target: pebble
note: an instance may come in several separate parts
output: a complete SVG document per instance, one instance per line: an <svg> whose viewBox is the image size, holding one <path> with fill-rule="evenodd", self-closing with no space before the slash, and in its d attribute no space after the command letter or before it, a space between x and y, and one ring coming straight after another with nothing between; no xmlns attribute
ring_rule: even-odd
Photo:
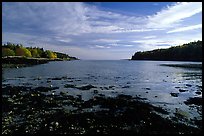
<svg viewBox="0 0 204 136"><path fill-rule="evenodd" d="M176 97L178 97L178 93L171 93L170 92L171 96Z"/></svg>
<svg viewBox="0 0 204 136"><path fill-rule="evenodd" d="M202 93L198 91L194 93L196 93L196 94L200 95Z"/></svg>
<svg viewBox="0 0 204 136"><path fill-rule="evenodd" d="M189 84L186 84L186 86L191 87L193 85Z"/></svg>

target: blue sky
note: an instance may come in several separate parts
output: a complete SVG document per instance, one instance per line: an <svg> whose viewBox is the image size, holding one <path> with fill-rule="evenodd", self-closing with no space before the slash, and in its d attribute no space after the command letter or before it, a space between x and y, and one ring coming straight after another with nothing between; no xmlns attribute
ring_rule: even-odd
<svg viewBox="0 0 204 136"><path fill-rule="evenodd" d="M62 52L83 59L110 59L110 60L131 58L132 55L137 51L144 51L161 48L166 48L198 40L202 40L202 2L183 2L116 2L103 2L99 3L93 2L84 3L76 2L27 2L26 3L22 2L4 2L2 5L2 42L22 43L26 46L38 47L42 47L45 49Z"/></svg>

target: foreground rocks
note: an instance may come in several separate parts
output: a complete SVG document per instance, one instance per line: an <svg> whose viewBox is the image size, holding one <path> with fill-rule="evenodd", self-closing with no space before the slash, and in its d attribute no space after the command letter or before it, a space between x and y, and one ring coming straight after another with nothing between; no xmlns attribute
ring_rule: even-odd
<svg viewBox="0 0 204 136"><path fill-rule="evenodd" d="M84 101L80 95L75 97L62 92L57 95L46 93L54 89L60 89L55 87L48 88L44 87L40 87L34 88L18 86L7 86L2 88L2 134L23 134L27 133L32 134L192 134L200 134L202 129L202 123L198 128L184 125L162 117L157 114L168 114L168 112L161 108L153 106L143 101L145 99L138 97L133 97L129 95L125 95L121 94L116 97L106 97L100 94L95 94L91 99ZM79 88L83 90L94 88L94 86L89 85ZM71 88L76 86L66 86Z"/></svg>

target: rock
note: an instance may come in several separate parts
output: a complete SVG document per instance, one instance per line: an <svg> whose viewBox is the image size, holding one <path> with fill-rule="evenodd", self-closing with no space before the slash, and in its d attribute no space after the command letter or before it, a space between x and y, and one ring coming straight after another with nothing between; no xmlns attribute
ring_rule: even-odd
<svg viewBox="0 0 204 136"><path fill-rule="evenodd" d="M45 92L51 91L52 90L59 89L59 87L39 87L35 88L36 91Z"/></svg>
<svg viewBox="0 0 204 136"><path fill-rule="evenodd" d="M98 90L94 90L94 94L97 94L98 92Z"/></svg>
<svg viewBox="0 0 204 136"><path fill-rule="evenodd" d="M64 87L67 88L75 88L77 86L70 84L65 84Z"/></svg>
<svg viewBox="0 0 204 136"><path fill-rule="evenodd" d="M152 90L149 88L144 88L147 90Z"/></svg>
<svg viewBox="0 0 204 136"><path fill-rule="evenodd" d="M199 91L195 92L196 94L200 95L201 93L202 92Z"/></svg>
<svg viewBox="0 0 204 136"><path fill-rule="evenodd" d="M180 109L176 108L176 114L175 112L176 116L180 117L189 118L190 117L189 113L186 112Z"/></svg>
<svg viewBox="0 0 204 136"><path fill-rule="evenodd" d="M109 90L109 88L108 87L104 87L105 90Z"/></svg>
<svg viewBox="0 0 204 136"><path fill-rule="evenodd" d="M82 99L82 95L77 95L80 100Z"/></svg>
<svg viewBox="0 0 204 136"><path fill-rule="evenodd" d="M124 86L121 88L130 88L130 86Z"/></svg>
<svg viewBox="0 0 204 136"><path fill-rule="evenodd" d="M116 86L114 86L109 86L109 88L112 88Z"/></svg>
<svg viewBox="0 0 204 136"><path fill-rule="evenodd" d="M96 87L90 84L85 86L80 87L76 87L77 89L84 90L90 90L92 88L96 88Z"/></svg>
<svg viewBox="0 0 204 136"><path fill-rule="evenodd" d="M178 97L178 94L180 93L171 93L170 92L171 96L176 97Z"/></svg>
<svg viewBox="0 0 204 136"><path fill-rule="evenodd" d="M65 96L67 94L64 92L60 92L60 96L61 95Z"/></svg>
<svg viewBox="0 0 204 136"><path fill-rule="evenodd" d="M189 91L184 89L179 89L179 92L184 92Z"/></svg>
<svg viewBox="0 0 204 136"><path fill-rule="evenodd" d="M200 97L196 97L192 98L192 97L187 100L188 101L183 102L187 105L192 105L190 104L198 105L202 105L202 98Z"/></svg>
<svg viewBox="0 0 204 136"><path fill-rule="evenodd" d="M50 83L52 81L48 80L47 79L47 83Z"/></svg>
<svg viewBox="0 0 204 136"><path fill-rule="evenodd" d="M186 86L191 87L193 85L189 84L186 84Z"/></svg>

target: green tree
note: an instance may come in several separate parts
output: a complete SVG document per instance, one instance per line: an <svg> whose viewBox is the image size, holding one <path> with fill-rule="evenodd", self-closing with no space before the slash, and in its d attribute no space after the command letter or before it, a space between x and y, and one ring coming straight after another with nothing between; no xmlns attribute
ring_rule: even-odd
<svg viewBox="0 0 204 136"><path fill-rule="evenodd" d="M32 57L33 57L37 58L41 56L38 54L38 51L35 47L34 49L30 49L30 50Z"/></svg>
<svg viewBox="0 0 204 136"><path fill-rule="evenodd" d="M2 48L2 57L9 56L15 56L15 52L12 50L8 48Z"/></svg>
<svg viewBox="0 0 204 136"><path fill-rule="evenodd" d="M45 57L48 58L52 59L57 58L57 54L49 50L46 50L45 53Z"/></svg>
<svg viewBox="0 0 204 136"><path fill-rule="evenodd" d="M32 57L31 52L27 49L23 47L19 47L21 48L16 48L16 56L23 56L28 57Z"/></svg>
<svg viewBox="0 0 204 136"><path fill-rule="evenodd" d="M28 49L24 48L23 49L25 53L25 56L28 57L32 57L31 53Z"/></svg>

